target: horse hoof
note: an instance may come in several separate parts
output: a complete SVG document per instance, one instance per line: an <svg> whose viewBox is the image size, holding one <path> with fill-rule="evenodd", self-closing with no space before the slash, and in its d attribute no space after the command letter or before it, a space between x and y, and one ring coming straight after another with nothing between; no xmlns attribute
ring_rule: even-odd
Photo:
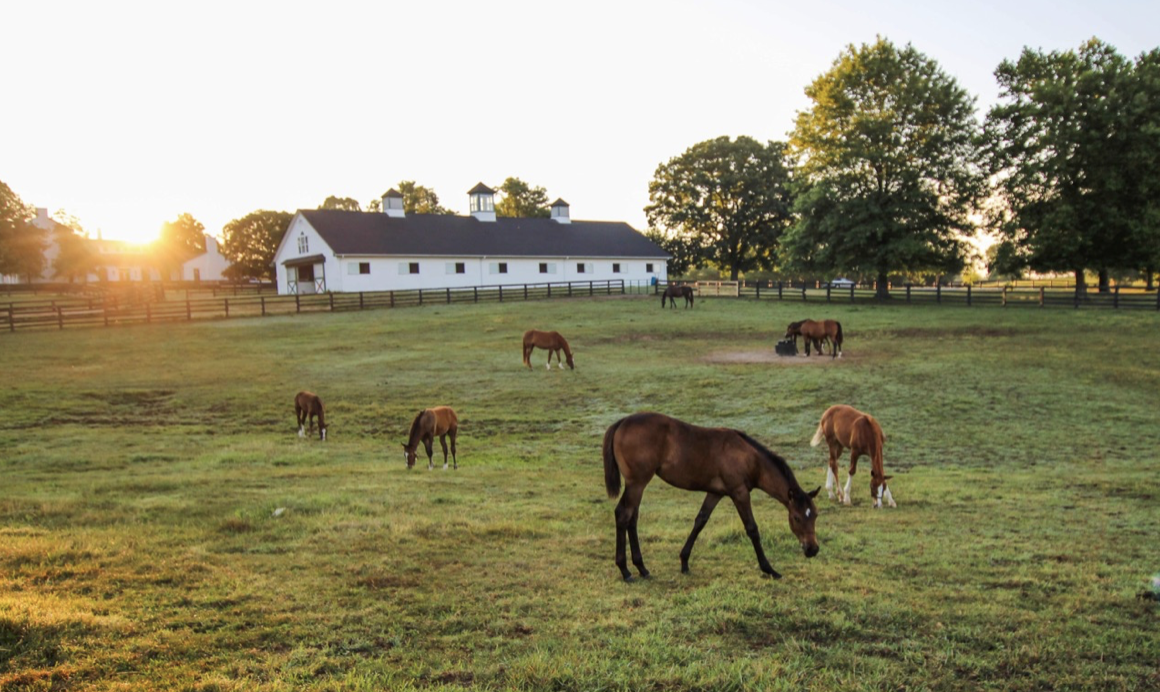
<svg viewBox="0 0 1160 692"><path fill-rule="evenodd" d="M781 574L774 570L765 573L772 579L779 580L783 577Z"/></svg>
<svg viewBox="0 0 1160 692"><path fill-rule="evenodd" d="M623 577L623 579L625 583L632 583L637 580L631 575L627 575Z"/></svg>

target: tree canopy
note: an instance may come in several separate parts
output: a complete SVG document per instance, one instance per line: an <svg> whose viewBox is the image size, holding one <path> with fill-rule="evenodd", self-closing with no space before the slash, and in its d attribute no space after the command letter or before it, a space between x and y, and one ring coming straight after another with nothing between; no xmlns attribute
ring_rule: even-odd
<svg viewBox="0 0 1160 692"><path fill-rule="evenodd" d="M1160 139L1160 52L1152 51L1132 63L1102 41L1091 39L1076 50L1045 52L1025 49L1017 61L1005 60L996 71L1002 99L988 114L986 130L990 168L996 182L996 193L1003 202L987 219L1005 243L998 255L1006 270L1069 271L1075 274L1078 291L1084 290L1084 269L1098 271L1101 289L1107 288L1109 269L1153 269L1160 254L1158 227Z"/></svg>
<svg viewBox="0 0 1160 692"><path fill-rule="evenodd" d="M347 197L339 197L331 195L327 197L317 208L321 210L334 210L357 211L361 211L361 207L355 199Z"/></svg>
<svg viewBox="0 0 1160 692"><path fill-rule="evenodd" d="M53 261L51 269L55 278L66 279L71 283L79 279L84 280L88 275L98 269L98 257L79 221L76 217L58 211L54 216L55 225L53 232L53 239L57 245L58 251Z"/></svg>
<svg viewBox="0 0 1160 692"><path fill-rule="evenodd" d="M223 229L222 254L233 263L226 271L230 278L255 278L273 280L276 276L273 261L274 255L294 215L288 212L280 211L258 210L227 223Z"/></svg>
<svg viewBox="0 0 1160 692"><path fill-rule="evenodd" d="M35 216L35 209L26 203L6 184L0 181L0 274L10 274L28 278L40 275L45 265L44 251L47 245L44 231L31 224Z"/></svg>
<svg viewBox="0 0 1160 692"><path fill-rule="evenodd" d="M433 190L425 186L416 184L416 182L411 180L400 181L398 190L403 196L403 208L405 214L451 214L452 212L440 205L438 196Z"/></svg>
<svg viewBox="0 0 1160 692"><path fill-rule="evenodd" d="M761 267L772 268L780 237L791 221L790 165L787 161L785 144L777 142L763 144L744 135L732 141L727 135L696 144L658 167L649 186L650 204L644 208L650 226L662 232L651 237L675 258L670 261L670 271L679 276L692 267L712 263L727 270L735 281L741 272Z"/></svg>
<svg viewBox="0 0 1160 692"><path fill-rule="evenodd" d="M495 205L495 212L498 217L538 218L548 218L550 214L547 191L542 187L533 187L516 177L508 177L499 188L501 198Z"/></svg>
<svg viewBox="0 0 1160 692"><path fill-rule="evenodd" d="M181 265L187 260L205 252L205 227L189 213L182 213L174 221L165 222L162 226L158 241L154 245L155 262L164 275L180 271Z"/></svg>
<svg viewBox="0 0 1160 692"><path fill-rule="evenodd" d="M886 295L889 272L959 271L968 253L966 238L976 232L971 216L986 182L979 166L978 125L974 117L974 99L934 62L910 46L900 49L881 37L874 44L846 48L830 69L805 89L814 106L798 115L790 143L800 163L797 173L796 222L783 241L786 259L795 268L818 272L868 274L877 277L880 297Z"/></svg>

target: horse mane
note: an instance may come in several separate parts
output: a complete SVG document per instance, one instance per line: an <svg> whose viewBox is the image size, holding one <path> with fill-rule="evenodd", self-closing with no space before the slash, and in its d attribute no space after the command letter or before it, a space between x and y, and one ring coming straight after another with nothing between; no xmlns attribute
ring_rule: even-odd
<svg viewBox="0 0 1160 692"><path fill-rule="evenodd" d="M421 433L420 426L420 421L427 410L421 410L416 416L413 421L410 428L408 444L413 443Z"/></svg>
<svg viewBox="0 0 1160 692"><path fill-rule="evenodd" d="M743 431L736 430L743 440L751 446L785 478L790 489L805 494L793 473L786 460L782 457L773 452Z"/></svg>

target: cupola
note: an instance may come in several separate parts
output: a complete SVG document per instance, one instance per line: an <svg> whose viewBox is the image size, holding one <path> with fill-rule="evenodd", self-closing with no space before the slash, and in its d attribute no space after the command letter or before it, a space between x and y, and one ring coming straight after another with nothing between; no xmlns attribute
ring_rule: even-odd
<svg viewBox="0 0 1160 692"><path fill-rule="evenodd" d="M570 224L569 203L559 198L550 205L550 218L555 221L562 224Z"/></svg>
<svg viewBox="0 0 1160 692"><path fill-rule="evenodd" d="M481 182L468 191L469 197L469 207L471 216L480 221L485 222L492 222L496 221L496 217L494 199L495 192Z"/></svg>
<svg viewBox="0 0 1160 692"><path fill-rule="evenodd" d="M404 199L402 194L393 188L392 188L382 195L382 212L391 217L400 218L405 216L404 206L403 205Z"/></svg>

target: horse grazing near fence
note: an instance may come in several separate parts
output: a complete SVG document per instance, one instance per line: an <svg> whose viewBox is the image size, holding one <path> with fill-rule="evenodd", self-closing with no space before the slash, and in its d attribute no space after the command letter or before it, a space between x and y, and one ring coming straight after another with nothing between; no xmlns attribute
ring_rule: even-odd
<svg viewBox="0 0 1160 692"><path fill-rule="evenodd" d="M446 437L450 437L450 451L454 469L457 469L456 446L458 419L453 409L445 405L420 411L412 422L407 443L403 444L408 469L413 468L416 460L416 452L420 441L424 445L429 461L428 469L433 470L433 440L438 435L444 455L444 471L448 466L448 447Z"/></svg>
<svg viewBox="0 0 1160 692"><path fill-rule="evenodd" d="M847 405L834 405L824 412L816 432L811 441L811 446L818 446L824 439L829 447L829 455L826 486L830 499L835 499L847 505L851 504L850 493L851 485L859 457L864 454L871 458L871 495L874 508L881 508L883 499L892 507L897 507L886 481L893 477L884 475L883 452L885 437L879 424L873 417ZM851 455L847 481L844 490L839 486L835 498L835 488L838 484L838 470L837 459L844 449L851 449Z"/></svg>
<svg viewBox="0 0 1160 692"><path fill-rule="evenodd" d="M695 293L692 287L681 285L668 285L662 293L662 308L664 308L667 299L671 308L675 308L677 296L685 298L685 307L688 308L694 306L694 297Z"/></svg>
<svg viewBox="0 0 1160 692"><path fill-rule="evenodd" d="M567 340L556 331L546 332L535 330L529 330L524 333L522 342L523 364L530 369L532 368L530 361L531 354L536 346L549 352L546 368L550 369L551 357L555 354L560 370L564 367L560 357L560 350L564 352L569 368L574 369L574 359Z"/></svg>
<svg viewBox="0 0 1160 692"><path fill-rule="evenodd" d="M823 355L822 343L828 339L831 345L831 353L832 357L840 356L842 352L843 332L840 322L833 320L816 321L808 319L788 324L784 338L793 340L796 347L797 336L802 336L805 343L805 355L809 357L811 342L814 346L817 354Z"/></svg>
<svg viewBox="0 0 1160 692"><path fill-rule="evenodd" d="M305 425L309 422L309 432L313 433L315 416L317 417L320 439L325 442L326 438L325 408L321 400L316 394L306 391L300 391L295 398L295 408L299 437L305 437L307 430Z"/></svg>
<svg viewBox="0 0 1160 692"><path fill-rule="evenodd" d="M791 531L796 535L806 557L814 557L819 549L814 530L817 511L813 501L821 487L807 493L801 488L785 460L739 430L695 426L660 413L637 413L617 421L608 428L602 441L606 491L611 499L619 493L623 476L625 489L615 510L616 530L616 563L625 581L632 581L625 555L625 536L631 544L632 560L642 578L649 576L641 554L637 528L642 493L655 474L677 488L707 493L689 536L680 554L682 572L689 572L688 562L695 541L719 501L727 495L733 502L754 548L760 570L774 578L781 578L766 559L751 508L750 494L754 487L759 488L787 507Z"/></svg>

